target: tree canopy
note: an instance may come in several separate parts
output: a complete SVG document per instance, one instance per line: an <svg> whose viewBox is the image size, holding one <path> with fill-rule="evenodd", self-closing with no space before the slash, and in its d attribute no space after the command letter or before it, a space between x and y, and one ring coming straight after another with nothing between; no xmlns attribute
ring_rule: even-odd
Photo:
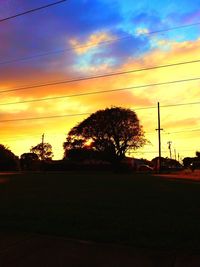
<svg viewBox="0 0 200 267"><path fill-rule="evenodd" d="M20 158L22 160L30 161L34 161L39 159L37 154L33 153L23 153Z"/></svg>
<svg viewBox="0 0 200 267"><path fill-rule="evenodd" d="M125 157L125 153L130 149L136 149L142 147L146 142L144 135L143 129L135 112L129 109L118 107L113 107L111 108L107 108L104 110L100 110L94 113L77 125L70 130L66 139L66 142L64 143L65 157L67 157L69 151L73 149L79 149L86 148L94 150L102 153L108 157L111 161L116 160L121 160Z"/></svg>
<svg viewBox="0 0 200 267"><path fill-rule="evenodd" d="M31 147L30 152L36 154L40 160L51 160L53 156L52 147L49 143L39 143L38 145L34 146Z"/></svg>
<svg viewBox="0 0 200 267"><path fill-rule="evenodd" d="M196 155L198 159L199 158L200 160L200 151L196 151Z"/></svg>
<svg viewBox="0 0 200 267"><path fill-rule="evenodd" d="M7 170L18 170L19 166L18 158L10 149L5 146L1 144L0 145L0 170L6 171Z"/></svg>

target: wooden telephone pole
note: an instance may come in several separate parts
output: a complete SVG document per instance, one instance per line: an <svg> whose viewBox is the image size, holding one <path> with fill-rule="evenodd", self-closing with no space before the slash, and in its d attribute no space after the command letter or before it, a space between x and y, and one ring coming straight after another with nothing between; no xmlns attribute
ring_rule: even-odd
<svg viewBox="0 0 200 267"><path fill-rule="evenodd" d="M169 141L167 142L170 155L170 159L172 159L172 154L171 147L172 141Z"/></svg>
<svg viewBox="0 0 200 267"><path fill-rule="evenodd" d="M158 128L156 129L158 132L158 146L159 152L158 161L158 165L157 168L159 173L161 170L161 130L163 130L160 126L160 106L159 101L157 106L158 114Z"/></svg>
<svg viewBox="0 0 200 267"><path fill-rule="evenodd" d="M41 159L44 160L44 132L42 135L42 152Z"/></svg>

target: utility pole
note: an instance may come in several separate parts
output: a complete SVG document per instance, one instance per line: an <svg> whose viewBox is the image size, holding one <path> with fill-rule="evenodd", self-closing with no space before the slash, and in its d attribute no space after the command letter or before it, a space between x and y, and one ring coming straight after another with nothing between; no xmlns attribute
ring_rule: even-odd
<svg viewBox="0 0 200 267"><path fill-rule="evenodd" d="M160 106L159 101L157 106L158 110L158 128L156 129L158 132L158 146L159 150L158 163L158 172L160 172L161 168L161 130L162 130L164 129L160 128Z"/></svg>
<svg viewBox="0 0 200 267"><path fill-rule="evenodd" d="M174 149L174 154L175 160L177 160L176 149Z"/></svg>
<svg viewBox="0 0 200 267"><path fill-rule="evenodd" d="M41 159L44 160L44 132L42 135L42 148Z"/></svg>
<svg viewBox="0 0 200 267"><path fill-rule="evenodd" d="M172 159L172 154L171 147L172 141L169 141L167 142L170 155L170 159Z"/></svg>

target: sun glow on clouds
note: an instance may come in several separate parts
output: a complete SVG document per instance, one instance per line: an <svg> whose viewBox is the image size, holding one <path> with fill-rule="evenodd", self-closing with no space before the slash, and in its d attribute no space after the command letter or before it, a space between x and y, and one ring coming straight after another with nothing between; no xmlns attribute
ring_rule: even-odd
<svg viewBox="0 0 200 267"><path fill-rule="evenodd" d="M161 105L200 101L200 95L199 90L200 82L196 81L189 83L182 83L170 85L154 86L110 93L70 98L59 99L34 103L27 103L16 105L0 106L2 113L12 113L12 118L27 117L84 113L86 112L90 113L103 108L117 105L130 108L135 109L147 135L152 144L143 149L151 151L157 149L157 114L156 105L159 100ZM75 39L71 39L70 43L75 52L74 67L77 72L82 72L88 76L101 73L110 72L131 70L179 62L199 59L200 49L200 38L195 41L173 42L166 39L151 39L155 44L152 50L148 52L141 57L134 57L130 56L123 61L115 69L112 52L107 58L103 53L107 51L104 46L96 47L91 45L112 40L114 37L102 32L90 35L85 42L80 42ZM43 97L48 97L56 95L64 95L121 88L191 78L200 77L200 63L171 67L133 73L92 80L84 81L80 83L64 84L53 87L47 87L43 90L27 92L17 92L12 94L13 98L7 99L7 102L11 102L30 99L30 93L32 98ZM14 140L10 142L12 150L19 155L20 154L27 151L31 146L40 141L40 136L44 131L47 137L46 141L51 143L55 149L55 158L62 158L63 153L62 146L66 134L70 129L87 116L70 117L45 120L31 121L27 128L27 121L7 124L7 131L1 132L2 138L9 137L9 132L17 131L19 135L23 135L23 139ZM176 134L169 134L170 132L187 129L194 128L200 128L199 109L199 105L194 106L188 106L165 108L161 108L161 126L165 129L162 135L163 149L167 151L167 141L173 139L173 144L184 155L184 149L193 149L195 151L199 138L199 132ZM149 30L141 28L137 30L139 35L145 34ZM139 107L155 106L155 109L137 110ZM157 154L140 154L144 157L151 158ZM34 135L37 137L28 137ZM26 127L26 134L24 130ZM27 137L26 141L24 135Z"/></svg>
<svg viewBox="0 0 200 267"><path fill-rule="evenodd" d="M98 72L99 73L106 72L109 68L115 64L115 60L114 57L110 56L105 56L104 53L107 49L106 44L110 43L115 40L115 37L103 32L99 32L101 33L91 34L85 42L80 42L75 39L72 39L69 41L76 55L75 62L73 66L74 71L78 71L77 70L81 73L92 73L94 74ZM99 47L98 44L102 44Z"/></svg>
<svg viewBox="0 0 200 267"><path fill-rule="evenodd" d="M185 83L155 87L142 88L118 93L111 93L86 97L72 98L53 101L53 103L42 103L32 104L32 109L44 116L49 109L51 115L76 113L85 112L92 112L98 109L113 105L119 105L135 109L144 127L145 132L154 132L156 133L148 137L152 143L150 150L157 148L157 136L155 129L157 125L157 114L156 110L136 110L141 106L150 106L154 105L156 107L157 101L161 101L161 105L172 103L193 102L194 96L198 96L199 88L199 82ZM183 66L159 69L152 71L138 72L138 73L88 81L81 84L81 91L84 92L96 90L113 89L138 85L195 77L199 75L198 63L194 64L184 65ZM161 51L157 49L147 54L141 59L130 59L123 64L120 70L138 69L147 66L159 65L195 59L199 56L200 39L195 42L174 43L170 51ZM172 131L184 128L187 121L187 127L199 127L200 123L198 116L194 116L197 112L197 107L178 107L174 108L161 110L162 122L166 132ZM40 126L40 131L46 131L49 136L56 125L57 133L67 133L70 128L83 119L83 117L69 117L71 118L59 119L57 121L46 121L42 130L43 121L38 122ZM63 136L56 139L51 137L49 140L55 148L59 140L60 145L60 153L56 152L55 155L62 155L62 148ZM181 147L180 143L185 141L185 133L173 136L177 146ZM197 132L184 148L195 147L198 136ZM167 143L167 139L173 135L163 135L163 144ZM32 132L39 133L33 121ZM21 113L21 117L27 117L28 115ZM8 106L10 110L15 110L12 106ZM179 121L176 124L177 116ZM147 154L151 158L152 154ZM30 143L30 139L26 146ZM17 143L14 144L17 148Z"/></svg>
<svg viewBox="0 0 200 267"><path fill-rule="evenodd" d="M75 39L71 39L69 42L72 47L73 48L75 53L79 55L83 54L89 51L89 50L93 50L97 48L94 46L98 46L99 43L104 43L109 42L115 39L115 37L110 35L106 33L101 32L99 33L93 34L89 36L88 40L87 40L84 42L79 42L79 41Z"/></svg>
<svg viewBox="0 0 200 267"><path fill-rule="evenodd" d="M15 114L27 111L29 107L29 103L23 103L16 105L3 105L6 103L4 102L9 103L18 102L22 100L22 98L16 96L14 97L3 97L1 98L0 107L0 112L3 113Z"/></svg>
<svg viewBox="0 0 200 267"><path fill-rule="evenodd" d="M137 103L137 97L143 96L150 100L155 107L158 101L160 101L161 105L200 101L200 95L199 91L200 81L195 81L190 83L183 83L171 85L158 86L154 86L146 88L142 88L133 90L135 98L135 103ZM128 69L136 69L144 67L161 65L173 63L198 59L200 48L200 39L195 42L173 43L170 50L165 51L157 49L147 54L140 60L131 59L124 65L123 70ZM136 73L136 75L132 75L124 76L122 84L137 85L154 83L191 78L200 77L199 67L199 63L191 64L143 72ZM188 127L200 127L199 111L199 105L196 106L176 107L161 109L162 121L165 131L174 132L172 131L182 128L183 130L187 122ZM154 130L157 124L157 119L156 108L155 111L147 110L138 110L137 112L146 132ZM196 146L199 137L199 132L193 133L193 138L186 143L185 142L185 133L177 135L174 138L179 145L180 153L184 154L184 148L190 149ZM155 135L150 137L152 142L156 147L157 141L157 135L155 131ZM164 144L168 142L166 136L164 138ZM131 106L134 110L135 105ZM182 152L181 149L181 142L182 144Z"/></svg>

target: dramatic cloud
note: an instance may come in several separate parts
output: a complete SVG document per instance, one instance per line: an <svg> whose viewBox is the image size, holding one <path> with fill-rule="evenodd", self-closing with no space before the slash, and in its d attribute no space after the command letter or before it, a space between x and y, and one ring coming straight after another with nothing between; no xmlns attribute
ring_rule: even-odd
<svg viewBox="0 0 200 267"><path fill-rule="evenodd" d="M2 122L1 140L10 146L13 151L18 154L28 151L30 147L40 141L41 134L45 133L47 141L51 142L55 150L56 159L62 157L62 144L68 131L89 114L103 108L111 106L121 106L133 109L137 112L146 133L152 144L143 149L148 150L149 154L137 154L150 158L156 155L149 152L157 150L157 101L162 105L167 105L200 101L199 87L200 81L196 81L170 84L159 86L148 86L152 84L200 77L199 69L199 63L188 64L177 66L137 72L132 71L150 67L199 59L200 45L200 27L197 26L157 33L151 33L189 23L194 23L198 21L199 9L199 1L192 1L189 6L187 0L167 1L139 1L133 5L133 0L120 1L110 0L74 0L37 12L2 23L0 27L0 91L27 86L59 82L58 84L23 90L1 93L0 109L1 116L0 120L60 116L67 116L40 120ZM161 123L164 130L162 135L163 151L170 137L174 145L184 155L184 149L191 149L195 151L198 140L198 132L174 133L185 129L200 128L199 111L198 105L161 108ZM33 1L21 1L20 6L9 0L2 6L4 17L43 5L43 0ZM130 71L127 74L75 82L67 84L63 81L97 75L101 75L120 71ZM60 96L64 98L38 102L23 103L12 105L1 105L6 103L27 101L36 99L53 97ZM98 94L90 94L94 92L112 90L120 89L114 92ZM81 94L83 95L66 98L64 96Z"/></svg>

